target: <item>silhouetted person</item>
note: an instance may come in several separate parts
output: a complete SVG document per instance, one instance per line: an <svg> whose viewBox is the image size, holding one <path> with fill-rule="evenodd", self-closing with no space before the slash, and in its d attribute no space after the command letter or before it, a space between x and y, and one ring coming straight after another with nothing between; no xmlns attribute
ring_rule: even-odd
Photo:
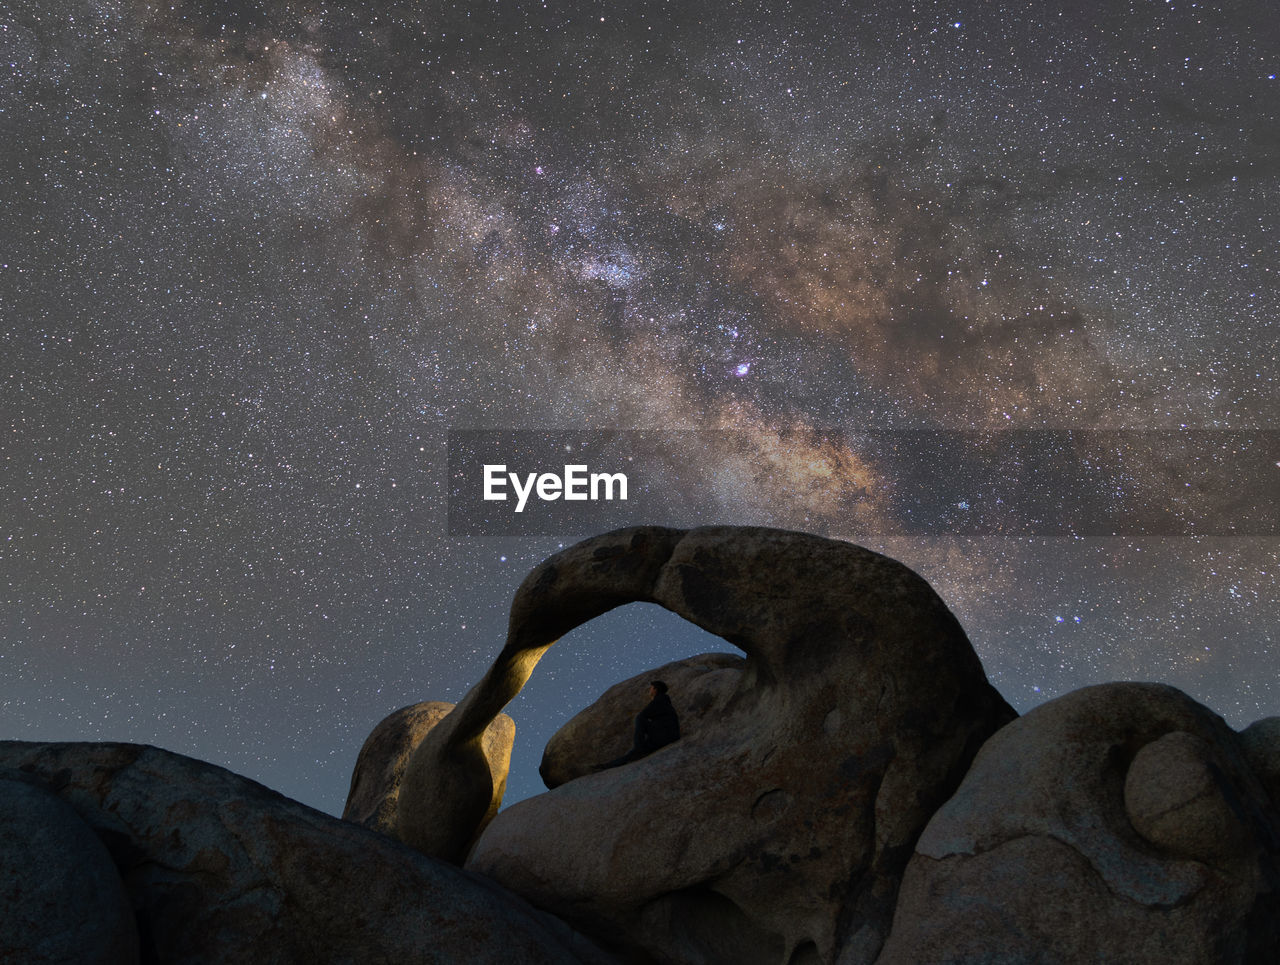
<svg viewBox="0 0 1280 965"><path fill-rule="evenodd" d="M650 683L649 691L650 701L635 719L634 747L627 754L610 762L593 766L597 771L620 766L648 755L654 751L679 739L680 733L678 718L667 692L667 686L663 681L655 680Z"/></svg>

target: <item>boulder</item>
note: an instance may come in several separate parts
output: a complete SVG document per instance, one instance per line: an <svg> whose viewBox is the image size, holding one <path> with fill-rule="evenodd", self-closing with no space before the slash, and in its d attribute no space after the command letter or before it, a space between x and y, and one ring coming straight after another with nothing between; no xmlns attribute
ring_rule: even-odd
<svg viewBox="0 0 1280 965"><path fill-rule="evenodd" d="M353 773L343 818L387 834L395 835L401 784L404 770L410 755L423 738L453 707L453 703L433 701L414 704L400 709L385 718L373 729L360 750ZM496 813L505 789L515 732L514 720L504 714L498 714L490 724L483 737L482 748L489 765L495 791L492 813Z"/></svg>
<svg viewBox="0 0 1280 965"><path fill-rule="evenodd" d="M551 557L529 573L513 601L506 644L487 674L415 750L404 777L442 789L429 812L399 812L402 837L433 854L457 855L487 808L489 775L477 742L489 720L518 692L541 656L562 634L601 613L631 601L655 602L741 648L746 657L731 692L677 742L629 765L571 781L499 813L482 835L466 863L633 958L682 963L832 961L843 948L857 961L872 961L887 933L900 877L916 838L933 812L955 789L980 745L1015 714L992 687L957 621L923 579L893 560L849 543L763 528L709 527L689 531L640 526L587 540Z"/></svg>
<svg viewBox="0 0 1280 965"><path fill-rule="evenodd" d="M1256 721L1239 734L1246 754L1253 769L1269 792L1274 805L1280 809L1280 717L1268 717Z"/></svg>
<svg viewBox="0 0 1280 965"><path fill-rule="evenodd" d="M313 810L221 768L151 747L122 744L56 744L0 742L0 764L45 781L107 847L135 910L143 961L170 963L244 962L269 963L431 961L441 963L576 963L608 960L581 936L487 880L423 856L388 837Z"/></svg>
<svg viewBox="0 0 1280 965"><path fill-rule="evenodd" d="M1224 783L1213 745L1205 738L1176 729L1141 747L1128 766L1123 791L1124 809L1134 830L1164 854L1201 860L1209 863L1230 862L1231 856L1241 851L1245 826L1237 812L1232 790Z"/></svg>
<svg viewBox="0 0 1280 965"><path fill-rule="evenodd" d="M1118 683L1085 688L1038 707L997 733L982 749L957 793L934 816L917 844L902 885L892 932L878 961L884 965L940 961L1073 963L1082 961L1268 963L1280 945L1280 823L1234 732L1217 716L1175 688L1156 684Z"/></svg>
<svg viewBox="0 0 1280 965"><path fill-rule="evenodd" d="M539 771L545 785L550 789L594 771L591 765L620 758L633 747L635 717L647 703L647 684L656 678L665 682L684 731L700 731L704 716L721 714L729 696L736 688L744 660L738 655L726 653L709 653L667 664L611 687L590 706L576 715L555 733L546 746Z"/></svg>
<svg viewBox="0 0 1280 965"><path fill-rule="evenodd" d="M115 965L138 961L138 939L133 914L123 884L107 849L71 806L29 776L6 769L0 771L0 943L0 961L31 964L79 962L85 965Z"/></svg>

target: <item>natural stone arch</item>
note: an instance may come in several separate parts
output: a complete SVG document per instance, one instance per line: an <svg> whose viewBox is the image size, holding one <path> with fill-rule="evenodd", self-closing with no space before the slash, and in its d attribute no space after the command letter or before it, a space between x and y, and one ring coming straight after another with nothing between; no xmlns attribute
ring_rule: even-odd
<svg viewBox="0 0 1280 965"><path fill-rule="evenodd" d="M522 582L512 604L506 643L489 670L447 717L431 731L411 756L402 783L397 836L426 854L461 864L478 833L500 806L482 745L482 736L492 720L519 693L543 655L561 636L607 611L630 602L660 602L650 596L656 578L684 531L657 527L648 527L611 533L575 545L541 563Z"/></svg>
<svg viewBox="0 0 1280 965"><path fill-rule="evenodd" d="M582 541L541 563L523 582L513 600L506 644L483 679L420 744L406 767L399 816L399 837L428 854L460 862L497 804L480 740L489 721L518 693L544 652L566 632L626 602L654 602L738 647L747 656L739 682L719 724L631 767L582 779L520 803L493 820L474 856L477 868L598 935L678 961L662 921L710 949L725 936L699 917L706 908L717 908L716 922L747 916L761 925L758 947L792 952L815 944L824 959L850 940L874 951L887 928L903 863L933 809L956 787L976 749L1014 713L989 684L959 624L924 580L893 560L849 543L794 532L748 527L706 527L688 531L642 526ZM623 834L632 815L643 813L650 788L666 788L698 803L698 819L716 827L717 846L691 849L659 827L652 853L670 852L659 882L637 882L635 894L619 899L604 879L593 894L560 894L560 883L590 879L578 869L560 876L557 856L522 832L576 813L581 823ZM784 789L787 814L750 827L732 825L761 796L753 775ZM634 855L645 851L619 847L608 853ZM640 788L639 773L658 783Z"/></svg>
<svg viewBox="0 0 1280 965"><path fill-rule="evenodd" d="M419 746L408 763L401 793L414 803L400 812L399 833L401 839L428 854L460 863L485 818L497 809L489 766L480 741L491 720L518 694L547 650L566 633L617 607L636 602L652 602L662 606L741 649L748 659L744 685L777 680L786 658L785 640L767 634L769 621L752 633L746 618L763 608L756 605L729 607L729 588L697 569L692 560L672 560L676 548L687 535L697 542L729 544L766 534L783 549L809 551L819 546L838 556L865 556L898 569L924 586L923 581L900 564L856 546L801 533L746 527L712 527L688 530L659 527L638 527L611 532L573 545L536 566L518 588L512 604L506 643L483 678Z"/></svg>

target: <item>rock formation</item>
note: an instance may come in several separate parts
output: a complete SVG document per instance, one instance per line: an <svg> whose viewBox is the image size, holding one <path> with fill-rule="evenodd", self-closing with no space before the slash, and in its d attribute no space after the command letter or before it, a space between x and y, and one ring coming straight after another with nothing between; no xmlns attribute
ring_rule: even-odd
<svg viewBox="0 0 1280 965"><path fill-rule="evenodd" d="M397 711L376 727L360 753L343 822L212 765L138 745L0 743L0 960L147 963L265 962L632 963L639 965L875 965L1115 962L1270 965L1280 944L1280 717L1259 721L1239 734L1184 693L1159 684L1111 684L1078 690L1018 718L990 686L961 629L931 588L903 565L850 544L777 530L718 527L686 531L637 527L571 546L534 569L514 597L507 643L482 681L457 705L423 703ZM499 713L557 637L607 609L636 600L656 602L742 649L677 661L614 686L552 737L541 767L550 791L498 813L514 725ZM589 765L625 752L648 679L664 678L682 718L682 739L628 765L597 773ZM466 869L433 859L370 827L394 832Z"/></svg>
<svg viewBox="0 0 1280 965"><path fill-rule="evenodd" d="M58 887L58 904L79 900L86 885L108 879L102 863L110 864L132 905L143 962L167 963L245 962L272 963L431 961L446 963L571 963L608 961L597 949L555 919L537 912L485 879L423 856L385 836L313 810L221 768L150 747L119 744L50 744L0 742L0 768L16 769L45 787L61 810L59 836L67 849L61 864L46 860L47 853L4 847L6 881L37 889L69 861L94 852L93 845L78 841L74 820L107 848L81 870L82 880ZM103 908L101 922L116 928L109 883L96 899ZM89 914L87 908L63 909L61 921ZM38 815L27 815L25 828L40 823ZM60 961L94 961L74 954Z"/></svg>
<svg viewBox="0 0 1280 965"><path fill-rule="evenodd" d="M1269 717L1256 721L1239 734L1246 754L1255 772L1268 790L1274 807L1280 808L1280 717Z"/></svg>
<svg viewBox="0 0 1280 965"><path fill-rule="evenodd" d="M534 569L515 595L506 644L486 676L422 742L406 768L399 818L401 837L429 853L456 859L490 805L491 781L479 744L488 721L517 693L546 649L561 635L602 612L632 601L656 602L740 648L747 658L721 711L669 747L626 767L575 780L500 813L481 836L467 864L630 955L680 963L831 961L842 948L849 961L872 962L888 929L901 874L916 838L933 812L955 789L981 743L1015 714L989 684L960 626L928 584L901 564L851 544L797 533L755 528L711 527L686 531L647 527L617 531L572 546ZM416 782L444 791L420 811L405 806L409 786Z"/></svg>
<svg viewBox="0 0 1280 965"><path fill-rule="evenodd" d="M1036 708L995 735L981 751L957 793L937 812L918 842L904 879L891 936L879 961L885 965L942 961L1074 963L1078 962L1271 963L1280 944L1280 819L1248 762L1239 737L1218 717L1176 689L1156 684L1117 683L1082 689Z"/></svg>
<svg viewBox="0 0 1280 965"><path fill-rule="evenodd" d="M360 750L354 770L343 818L395 837L402 778L409 757L426 734L454 708L449 702L429 701L404 707L385 718L374 728ZM515 731L514 722L506 714L498 714L483 735L482 749L488 763L495 792L490 815L480 824L480 830L498 809L506 783Z"/></svg>
<svg viewBox="0 0 1280 965"><path fill-rule="evenodd" d="M667 664L610 687L596 702L576 715L555 733L546 746L539 771L547 787L552 788L593 772L591 764L618 759L629 751L633 743L633 720L647 699L647 683L659 678L669 686L669 693L685 732L701 730L703 718L721 714L729 697L737 688L744 660L735 654L709 653Z"/></svg>
<svg viewBox="0 0 1280 965"><path fill-rule="evenodd" d="M26 774L6 768L0 770L0 961L33 965L74 962L86 965L113 965L138 961L138 939L132 910L122 881L106 848L71 806Z"/></svg>

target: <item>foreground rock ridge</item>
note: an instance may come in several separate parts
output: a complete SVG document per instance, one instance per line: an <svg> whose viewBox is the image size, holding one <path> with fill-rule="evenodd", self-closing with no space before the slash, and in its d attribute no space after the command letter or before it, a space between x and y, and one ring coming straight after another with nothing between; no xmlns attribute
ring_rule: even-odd
<svg viewBox="0 0 1280 965"><path fill-rule="evenodd" d="M343 821L311 809L214 765L138 744L0 742L0 961L97 963L348 962L851 965L1061 963L1273 963L1280 938L1280 718L1262 719L1239 733L1184 693L1159 683L1117 683L1086 687L1017 716L989 683L959 624L925 581L898 562L848 543L768 528L639 528L598 535L550 557L531 572L513 598L507 640L491 669L457 706L429 701L391 712L371 733L356 762ZM501 711L559 636L608 609L637 600L657 603L730 642L742 653L689 656L614 685L549 741L539 770L551 790L499 812L515 726ZM628 765L597 773L590 765L624 753L649 680L663 678L682 720L682 739Z"/></svg>
<svg viewBox="0 0 1280 965"><path fill-rule="evenodd" d="M45 886L59 866L6 847L0 872L5 907L0 922L0 962L233 963L410 962L573 963L610 961L584 938L486 879L423 856L388 837L306 807L224 769L152 747L126 744L0 742L0 810L10 812L35 788L62 811L45 850L60 852L60 862L80 868L53 903ZM95 885L95 901L73 905L89 883ZM122 915L115 906L115 892L128 900Z"/></svg>

